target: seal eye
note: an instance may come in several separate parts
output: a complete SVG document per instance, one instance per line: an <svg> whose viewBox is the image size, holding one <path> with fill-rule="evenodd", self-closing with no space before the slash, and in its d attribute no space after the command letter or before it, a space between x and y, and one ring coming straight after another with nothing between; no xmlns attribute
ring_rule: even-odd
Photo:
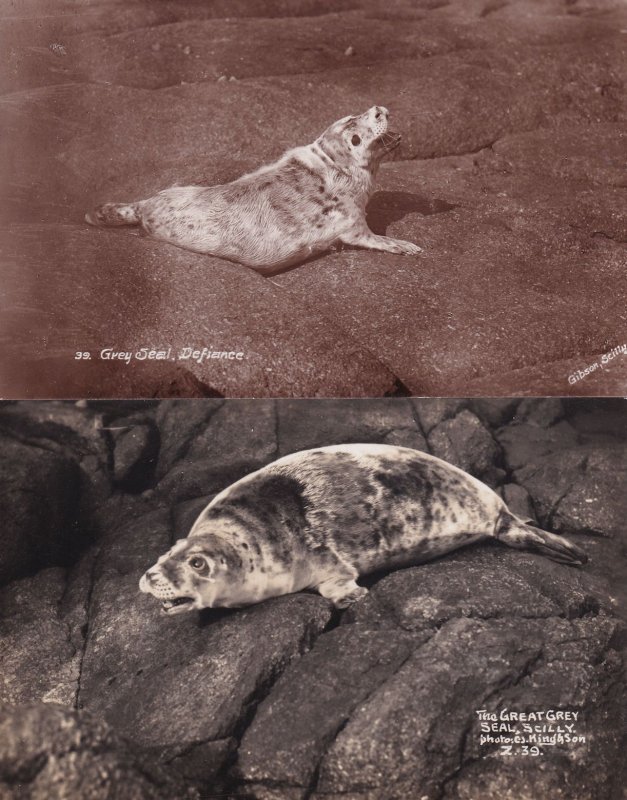
<svg viewBox="0 0 627 800"><path fill-rule="evenodd" d="M197 556L193 556L195 557L190 558L188 563L193 569L197 571L201 571L205 569L207 565L207 563L204 558Z"/></svg>
<svg viewBox="0 0 627 800"><path fill-rule="evenodd" d="M361 142L361 138L356 134L355 133L352 137L351 142L353 146L358 146Z"/></svg>

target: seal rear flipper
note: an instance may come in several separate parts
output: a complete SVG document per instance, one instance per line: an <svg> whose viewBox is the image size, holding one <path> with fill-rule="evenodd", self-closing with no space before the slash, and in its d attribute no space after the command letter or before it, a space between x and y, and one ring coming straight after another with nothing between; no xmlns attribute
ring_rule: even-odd
<svg viewBox="0 0 627 800"><path fill-rule="evenodd" d="M564 538L522 522L512 515L504 515L495 535L498 540L513 548L537 552L557 562L572 565L581 566L587 562L588 558L584 551L569 542Z"/></svg>
<svg viewBox="0 0 627 800"><path fill-rule="evenodd" d="M90 224L95 226L102 227L136 225L140 223L140 219L136 204L114 203L107 203L90 212L85 215L85 221Z"/></svg>

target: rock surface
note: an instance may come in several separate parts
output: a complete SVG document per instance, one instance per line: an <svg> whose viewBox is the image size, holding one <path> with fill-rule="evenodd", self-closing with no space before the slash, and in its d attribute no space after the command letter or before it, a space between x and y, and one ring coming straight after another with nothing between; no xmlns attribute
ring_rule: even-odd
<svg viewBox="0 0 627 800"><path fill-rule="evenodd" d="M625 458L627 422L625 401L571 401L561 405L515 401L470 403L398 398L367 401L194 401L1 404L0 427L6 443L3 467L11 466L15 492L34 478L26 468L54 453L46 484L59 504L76 504L78 533L60 566L55 551L41 547L27 577L8 576L0 592L0 701L4 703L0 728L0 794L4 797L68 797L90 800L107 785L119 797L181 798L194 792L269 800L351 797L357 800L404 797L443 798L560 797L564 800L618 800L622 787L620 771L625 687L621 671L626 613ZM467 458L466 467L480 477L486 474L488 451L471 443L488 441L501 492L514 511L567 535L588 552L591 562L580 570L493 543L481 543L420 566L366 577L369 595L348 610L337 613L316 593L291 594L247 608L162 617L157 602L137 590L140 574L179 537L184 536L210 496L247 472L299 448L351 441L394 442L433 452L434 433L444 425ZM499 756L498 745L481 743L478 710L499 714L504 709L526 712L553 709L580 712L575 731L587 741L544 748L541 756ZM125 450L144 477L122 482L115 466L121 431L132 438L135 425L140 443L147 429L154 431L154 452L149 460L143 447ZM69 470L80 475L78 486L59 480ZM23 522L42 532L37 517Z"/></svg>
<svg viewBox="0 0 627 800"><path fill-rule="evenodd" d="M0 515L2 522L0 557L0 582L26 574L45 565L62 564L72 545L74 518L78 502L79 480L76 464L56 453L24 445L19 441L1 437L2 461L0 465L0 480L2 487L0 498Z"/></svg>
<svg viewBox="0 0 627 800"><path fill-rule="evenodd" d="M103 0L67 15L65 0L31 0L25 13L2 18L3 218L1 233L3 272L1 397L192 396L301 397L305 396L623 394L627 376L627 330L624 314L625 278L625 5L615 0L458 0L416 3L411 0L315 0L200 3ZM311 141L333 120L376 103L387 105L404 140L392 163L384 164L367 216L374 231L417 241L425 250L419 257L405 257L354 249L329 252L275 276L154 242L129 230L97 231L83 223L85 211L103 201L141 198L171 184L221 183L278 157L286 148ZM102 349L172 348L173 359L186 347L243 352L242 360L102 361Z"/></svg>
<svg viewBox="0 0 627 800"><path fill-rule="evenodd" d="M113 797L123 800L162 800L175 797L194 799L198 795L188 791L182 782L174 780L159 766L135 755L128 743L121 740L101 721L57 705L29 703L19 707L0 705L0 739L2 750L0 757L0 784L3 798L19 798L27 796L36 800L61 800L68 797L102 800Z"/></svg>

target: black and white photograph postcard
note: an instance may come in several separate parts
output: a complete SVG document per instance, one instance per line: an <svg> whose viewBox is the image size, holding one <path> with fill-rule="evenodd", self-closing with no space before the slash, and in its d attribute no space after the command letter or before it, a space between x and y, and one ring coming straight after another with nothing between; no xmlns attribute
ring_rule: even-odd
<svg viewBox="0 0 627 800"><path fill-rule="evenodd" d="M627 401L612 398L211 400L6 402L0 406L1 547L0 552L0 793L3 798L176 800L208 798L259 800L479 800L618 800L624 796L625 684Z"/></svg>
<svg viewBox="0 0 627 800"><path fill-rule="evenodd" d="M2 178L0 396L6 398L510 396L626 394L627 380L626 4L621 0L85 0L6 0L0 5Z"/></svg>

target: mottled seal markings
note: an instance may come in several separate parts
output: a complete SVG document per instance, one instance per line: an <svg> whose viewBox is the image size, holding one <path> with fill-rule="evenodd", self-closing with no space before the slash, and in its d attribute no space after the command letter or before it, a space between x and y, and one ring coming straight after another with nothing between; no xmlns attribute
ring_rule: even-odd
<svg viewBox="0 0 627 800"><path fill-rule="evenodd" d="M312 254L340 243L401 254L417 254L422 248L409 242L375 234L367 227L365 209L374 186L374 180L382 158L400 144L400 135L388 131L388 110L375 105L362 115L345 117L334 123L312 144L289 150L274 164L265 166L228 184L208 187L197 186L171 187L147 199L127 204L109 203L86 215L86 221L97 226L139 225L151 236L191 250L232 260L249 266L277 268L297 263Z"/></svg>
<svg viewBox="0 0 627 800"><path fill-rule="evenodd" d="M142 576L139 589L161 600L164 611L170 614L207 607L239 607L303 589L314 589L342 609L365 595L368 590L355 583L358 577L372 572L419 564L473 542L491 538L517 549L534 550L566 564L583 564L588 559L582 551L560 537L533 527L511 513L499 496L479 480L437 458L411 449L387 445L349 444L302 451L280 459L234 483L214 498L198 517L187 538L180 540Z"/></svg>

